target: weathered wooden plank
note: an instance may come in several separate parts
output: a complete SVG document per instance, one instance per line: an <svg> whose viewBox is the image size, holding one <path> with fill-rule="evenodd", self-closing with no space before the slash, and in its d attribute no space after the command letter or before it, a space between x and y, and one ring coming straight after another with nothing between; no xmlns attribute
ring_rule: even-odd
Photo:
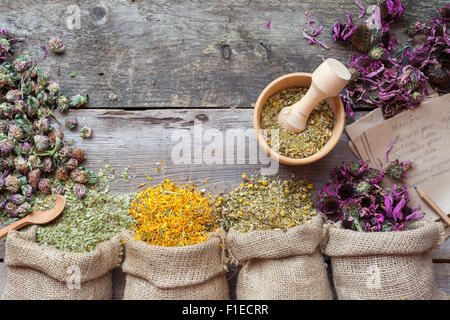
<svg viewBox="0 0 450 320"><path fill-rule="evenodd" d="M450 296L450 264L448 263L434 263L435 281L438 287L439 288Z"/></svg>
<svg viewBox="0 0 450 320"><path fill-rule="evenodd" d="M345 20L345 13L350 12L356 22L360 11L353 0L331 2L327 0L307 1L288 0L224 1L217 0L207 1L200 0L188 1L177 0L135 1L123 0L99 1L93 0L78 2L54 0L45 1L27 0L4 0L0 9L0 26L6 28L16 35L25 37L26 41L21 45L44 69L48 69L69 93L90 93L90 108L142 108L231 107L250 108L264 87L276 77L292 72L311 72L324 58L333 57L347 62L350 50L332 41L331 34L333 24L338 20ZM406 35L402 29L411 23L432 16L438 7L444 6L445 0L428 1L404 1L408 6L405 14L395 26L399 39L406 40ZM300 33L305 24L307 10L311 13L317 25L324 25L320 38L332 48L328 51L316 45L310 46ZM64 39L67 49L63 56L50 55L44 61L41 46L53 35L58 35ZM119 98L114 102L109 101L108 97L113 91ZM360 0L365 5L374 4L374 0ZM73 23L79 11L79 28ZM74 69L79 72L74 79L69 76ZM267 21L272 21L270 30L266 28Z"/></svg>

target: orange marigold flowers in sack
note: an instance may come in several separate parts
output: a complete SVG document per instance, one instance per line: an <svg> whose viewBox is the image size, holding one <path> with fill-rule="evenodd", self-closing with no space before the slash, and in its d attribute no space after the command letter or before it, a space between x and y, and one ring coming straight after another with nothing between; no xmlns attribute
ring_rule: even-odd
<svg viewBox="0 0 450 320"><path fill-rule="evenodd" d="M213 218L214 202L209 195L188 184L182 186L167 179L157 186L150 186L144 191L140 191L130 207L130 214L138 221L131 231L123 232L123 237L125 248L125 258L122 268L126 275L126 283L124 293L124 299L148 299L152 300L173 299L193 299L198 300L205 299L229 299L228 287L225 272L226 261L224 251L225 234L217 228Z"/></svg>
<svg viewBox="0 0 450 320"><path fill-rule="evenodd" d="M133 228L135 232L135 239L144 241L152 245L171 247L183 246L195 244L203 242L208 239L208 232L214 231L217 227L213 221L212 214L214 207L214 201L193 186L188 184L181 186L166 179L164 182L154 187L150 186L145 190L139 192L135 200L130 207L130 214L137 220L137 224Z"/></svg>

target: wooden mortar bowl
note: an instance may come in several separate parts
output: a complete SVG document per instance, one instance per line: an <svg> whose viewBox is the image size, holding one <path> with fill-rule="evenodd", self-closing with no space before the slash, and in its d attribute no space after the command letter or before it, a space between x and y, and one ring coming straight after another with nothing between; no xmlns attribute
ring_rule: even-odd
<svg viewBox="0 0 450 320"><path fill-rule="evenodd" d="M260 123L262 109L268 98L279 91L290 88L297 87L302 87L309 88L311 81L311 73L297 73L287 74L278 78L273 81L261 92L255 105L253 117L253 125L259 145L264 149L268 156L269 156L281 163L289 165L306 165L317 161L325 156L336 146L342 134L345 124L345 112L343 103L340 97L336 96L327 100L327 101L334 113L335 123L332 133L332 135L325 145L316 153L308 157L299 159L291 158L281 155L270 148L264 138Z"/></svg>

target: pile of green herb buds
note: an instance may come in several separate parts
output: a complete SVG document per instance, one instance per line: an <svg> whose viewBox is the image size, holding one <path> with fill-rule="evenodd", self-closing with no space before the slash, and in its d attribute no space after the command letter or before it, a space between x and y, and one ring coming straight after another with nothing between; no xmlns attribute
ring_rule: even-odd
<svg viewBox="0 0 450 320"><path fill-rule="evenodd" d="M0 207L0 220L7 221L13 218L21 218L28 214L32 209L34 195L39 192L46 194L62 192L53 186L51 182L54 177L62 181L70 179L79 184L93 183L96 179L95 175L79 165L85 160L85 153L83 149L72 147L70 143L64 140L62 125L53 113L55 109L66 113L71 106L77 108L87 103L87 96L76 95L70 98L61 94L59 84L51 80L48 75L35 66L27 55L14 56L13 43L20 40L8 35L6 31L0 29Z"/></svg>

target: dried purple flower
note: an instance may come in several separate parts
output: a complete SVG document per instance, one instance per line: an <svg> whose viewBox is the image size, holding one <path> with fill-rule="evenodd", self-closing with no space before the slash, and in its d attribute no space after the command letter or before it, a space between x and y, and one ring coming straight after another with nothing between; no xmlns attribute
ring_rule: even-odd
<svg viewBox="0 0 450 320"><path fill-rule="evenodd" d="M88 95L83 96L79 94L75 95L70 98L70 106L74 108L79 108L87 104L88 100Z"/></svg>
<svg viewBox="0 0 450 320"><path fill-rule="evenodd" d="M85 151L83 149L79 148L74 148L72 151L72 157L76 159L77 159L78 163L80 163L84 161L85 159Z"/></svg>
<svg viewBox="0 0 450 320"><path fill-rule="evenodd" d="M24 174L28 173L29 170L27 160L26 160L21 156L16 156L18 157L14 158L14 162L15 170L16 170Z"/></svg>
<svg viewBox="0 0 450 320"><path fill-rule="evenodd" d="M24 196L20 194L14 194L10 196L10 201L15 204L18 205L22 204L25 200L25 196Z"/></svg>
<svg viewBox="0 0 450 320"><path fill-rule="evenodd" d="M54 169L53 161L51 157L45 157L42 162L43 166L42 167L42 171L46 173L52 173Z"/></svg>
<svg viewBox="0 0 450 320"><path fill-rule="evenodd" d="M78 166L78 160L74 158L72 158L68 160L65 164L65 168L69 170L73 170L77 168Z"/></svg>
<svg viewBox="0 0 450 320"><path fill-rule="evenodd" d="M86 187L84 185L78 184L74 186L73 190L77 197L81 199L85 197L86 195Z"/></svg>
<svg viewBox="0 0 450 320"><path fill-rule="evenodd" d="M20 56L14 60L13 65L16 72L21 73L25 71L27 69L31 67L31 60L29 56L25 55L22 55Z"/></svg>
<svg viewBox="0 0 450 320"><path fill-rule="evenodd" d="M5 189L12 193L16 193L20 190L21 184L20 180L16 177L12 175L8 175L5 179Z"/></svg>
<svg viewBox="0 0 450 320"><path fill-rule="evenodd" d="M65 122L66 126L70 129L74 129L78 125L78 121L76 117L70 117L65 120Z"/></svg>
<svg viewBox="0 0 450 320"><path fill-rule="evenodd" d="M70 177L71 179L76 182L82 184L84 184L88 182L89 178L88 173L87 175L86 170L82 169L76 169L72 171L71 170Z"/></svg>
<svg viewBox="0 0 450 320"><path fill-rule="evenodd" d="M17 215L17 205L11 202L7 202L4 207L5 211L12 217L16 217Z"/></svg>
<svg viewBox="0 0 450 320"><path fill-rule="evenodd" d="M33 169L28 175L28 180L32 186L34 190L38 188L38 184L40 179L40 170L38 169Z"/></svg>
<svg viewBox="0 0 450 320"><path fill-rule="evenodd" d="M92 134L92 130L91 128L87 126L83 126L80 130L80 137L84 138L82 139L90 138Z"/></svg>
<svg viewBox="0 0 450 320"><path fill-rule="evenodd" d="M62 113L64 113L68 111L69 107L69 102L70 102L68 97L67 96L61 95L56 99L56 103L58 110Z"/></svg>
<svg viewBox="0 0 450 320"><path fill-rule="evenodd" d="M45 178L39 181L38 186L39 191L40 191L46 194L50 194L51 192L51 187L50 180Z"/></svg>
<svg viewBox="0 0 450 320"><path fill-rule="evenodd" d="M57 169L56 174L56 178L61 181L64 181L69 179L69 173L67 169L62 167L61 167Z"/></svg>
<svg viewBox="0 0 450 320"><path fill-rule="evenodd" d="M55 53L60 54L64 53L65 49L65 46L62 40L58 37L52 37L49 41L48 45L51 51Z"/></svg>
<svg viewBox="0 0 450 320"><path fill-rule="evenodd" d="M35 144L36 150L43 151L41 150L46 150L50 148L50 140L48 136L40 135L35 135L33 139Z"/></svg>
<svg viewBox="0 0 450 320"><path fill-rule="evenodd" d="M407 171L412 168L412 162L408 161L400 162L396 160L390 163L384 172L386 174L393 179L400 180L405 179Z"/></svg>
<svg viewBox="0 0 450 320"><path fill-rule="evenodd" d="M24 202L17 208L16 213L19 217L22 217L26 215L27 214L31 213L32 209L30 203L26 202Z"/></svg>

